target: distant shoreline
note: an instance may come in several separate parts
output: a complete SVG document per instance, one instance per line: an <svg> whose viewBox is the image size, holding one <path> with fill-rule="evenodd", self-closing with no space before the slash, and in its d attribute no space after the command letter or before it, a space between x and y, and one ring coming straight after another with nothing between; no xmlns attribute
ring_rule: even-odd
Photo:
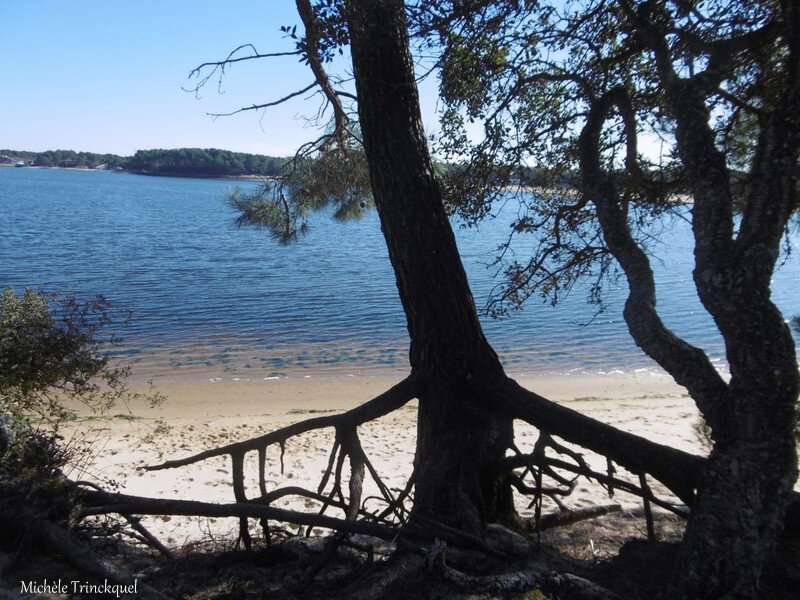
<svg viewBox="0 0 800 600"><path fill-rule="evenodd" d="M279 175L288 158L233 151L215 148L175 148L171 149L139 149L131 156L68 150L48 150L39 152L9 149L0 149L0 161L10 166L23 167L56 168L74 170L102 170L154 176L214 179L256 180Z"/></svg>
<svg viewBox="0 0 800 600"><path fill-rule="evenodd" d="M210 174L206 175L200 174L192 174L165 172L155 172L124 170L115 172L154 177L173 177L186 178L209 179L221 179L244 180L252 181L271 180L275 179L275 176L265 175L225 175L227 174L220 175Z"/></svg>
<svg viewBox="0 0 800 600"><path fill-rule="evenodd" d="M73 171L107 173L139 175L153 177L171 177L197 179L221 179L251 181L273 180L275 176L265 175L235 175L231 174L213 175L173 173L169 172L161 173L142 171L123 170L119 171L108 169L100 169L84 167L64 167L27 165L23 167L18 167L13 164L0 163L0 167L44 170L65 171Z"/></svg>

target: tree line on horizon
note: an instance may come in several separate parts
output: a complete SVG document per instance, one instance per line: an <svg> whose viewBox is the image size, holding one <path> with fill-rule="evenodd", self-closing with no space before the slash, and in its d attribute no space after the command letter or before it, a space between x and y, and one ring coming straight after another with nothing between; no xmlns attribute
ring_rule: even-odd
<svg viewBox="0 0 800 600"><path fill-rule="evenodd" d="M51 150L40 152L0 149L0 164L23 161L29 166L95 169L104 165L109 169L120 169L136 173L209 177L236 175L260 175L268 177L277 177L288 158L229 151L219 149L182 148L139 150L131 157L105 153L97 153L69 150ZM518 169L516 181L536 185L544 182L548 178L544 168L524 165ZM434 160L437 171L442 174L452 174L466 166L457 162ZM563 185L570 185L572 177L563 178Z"/></svg>
<svg viewBox="0 0 800 600"><path fill-rule="evenodd" d="M21 160L32 166L45 167L61 167L94 169L103 165L110 169L118 168L137 173L209 177L218 177L234 175L246 175L277 176L286 159L277 157L217 149L181 148L179 149L162 149L138 150L133 156L127 157L111 154L104 154L66 150L51 150L40 152L9 150L0 150L0 157L6 157L8 161Z"/></svg>

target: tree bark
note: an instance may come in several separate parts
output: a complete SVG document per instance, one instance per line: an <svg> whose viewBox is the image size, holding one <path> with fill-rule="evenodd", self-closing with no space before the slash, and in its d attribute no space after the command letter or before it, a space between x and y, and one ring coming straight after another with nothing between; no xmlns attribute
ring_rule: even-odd
<svg viewBox="0 0 800 600"><path fill-rule="evenodd" d="M698 129L705 107L698 104L691 90L676 90L672 99L677 114L679 151L694 175L696 215L693 221L696 241L694 278L701 300L723 333L731 376L726 396L719 400L714 410L720 414L712 430L715 441L694 511L687 528L674 587L682 598L754 598L762 568L771 555L797 475L797 460L794 431L796 405L800 388L793 338L783 317L770 299L769 283L779 252L779 243L797 187L796 173L798 133L798 94L796 88L785 109L775 111L759 142L748 204L737 240L720 246L706 220L720 220L713 206L729 201L725 190L712 185L707 174L713 171L701 140L712 132Z"/></svg>
<svg viewBox="0 0 800 600"><path fill-rule="evenodd" d="M413 65L409 49L404 3L400 0L349 0L347 7L354 71L359 101L359 116L376 205L407 320L411 343L410 358L412 372L421 383L416 460L415 512L480 535L486 519L503 520L512 516L511 488L494 473L479 473L479 467L503 456L513 439L512 419L496 415L475 383L506 380L499 360L483 334L452 231L443 206L441 189L435 176L421 122Z"/></svg>
<svg viewBox="0 0 800 600"><path fill-rule="evenodd" d="M778 7L787 50L783 85L767 118L762 121L751 170L748 194L738 233L735 233L731 179L725 155L719 148L707 101L724 77L719 64L711 62L701 75L682 78L676 73L667 34L644 11L636 12L630 3L624 4L627 15L654 54L658 77L665 93L666 106L676 125L677 149L693 191L692 225L695 241L694 281L701 301L723 335L731 377L729 383L694 369L684 369L688 387L711 428L714 447L704 470L673 580L671 598L756 598L762 568L770 557L797 479L797 461L794 426L800 380L792 336L779 310L770 300L770 281L779 253L779 242L796 203L798 184L797 164L800 132L800 9L795 2L784 2ZM642 252L633 242L608 178L594 190L600 198L597 211L610 247L627 274L632 299L640 301L631 313L626 305L626 320L642 318L656 304L651 272L643 285ZM679 367L692 362L691 347L678 348L676 361L664 361L665 336L655 339L630 326L638 343L678 380ZM595 132L582 141L587 155L594 153L594 183L601 181Z"/></svg>
<svg viewBox="0 0 800 600"><path fill-rule="evenodd" d="M627 274L631 290L625 316L637 343L691 391L713 428L715 445L703 477L681 482L681 475L652 457L643 457L689 502L698 483L701 500L694 509L681 557L677 598L751 598L777 533L797 474L792 429L799 381L792 340L779 312L769 300L769 281L790 197L797 187L796 175L755 182L738 240L734 240L729 179L708 125L708 111L695 89L680 87L664 48L654 47L669 103L676 117L679 152L694 186L695 279L701 299L725 337L732 378L728 384L714 371L704 354L671 334L658 319L651 268L627 229L627 215L608 178L587 169L607 243ZM348 0L348 20L362 131L376 205L409 326L411 371L421 386L414 514L429 517L474 534L481 534L486 520L509 519L513 510L507 482L480 467L502 457L513 436L510 418L498 415L521 416L570 440L632 462L631 453L614 448L600 427L574 419L512 386L481 329L432 166L421 124L402 0ZM797 85L792 85L772 130L773 139L762 139L754 172L769 164L782 164L790 174L797 162ZM606 107L598 107L600 123L611 104L621 108L619 100L609 96ZM594 153L595 131L581 150ZM788 63L797 71L795 51ZM594 440L588 431L602 434Z"/></svg>
<svg viewBox="0 0 800 600"><path fill-rule="evenodd" d="M705 353L673 335L657 317L654 276L647 257L631 235L624 209L610 176L600 166L599 132L612 104L620 104L624 113L624 102L613 91L593 105L581 136L581 166L583 191L593 198L607 244L624 270L630 289L624 318L637 344L689 390L713 431L714 448L698 482L698 500L692 510L673 584L674 598L753 598L756 594L760 572L769 557L784 516L797 475L794 436L794 414L798 391L798 378L793 341L782 316L769 299L769 276L775 264L767 256L777 256L779 237L772 239L772 252L754 262L736 254L730 235L732 228L731 198L724 160L714 146L707 110L694 90L682 89L676 96L679 147L695 186L695 208L693 218L696 246L695 280L701 300L715 319L725 339L732 378L728 384L712 368ZM777 182L755 181L753 189L777 199L788 194ZM789 218L778 200L757 231L775 229L771 219ZM769 148L786 148L774 141L764 144ZM715 212L709 203L729 208ZM729 226L718 223L729 219Z"/></svg>

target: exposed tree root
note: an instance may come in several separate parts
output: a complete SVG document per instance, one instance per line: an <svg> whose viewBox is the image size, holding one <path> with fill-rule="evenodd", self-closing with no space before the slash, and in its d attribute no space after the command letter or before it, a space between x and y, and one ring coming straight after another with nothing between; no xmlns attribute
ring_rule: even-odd
<svg viewBox="0 0 800 600"><path fill-rule="evenodd" d="M618 597L608 590L581 577L564 573L554 573L546 564L528 561L522 568L505 572L485 575L471 575L447 564L448 552L446 544L437 540L425 558L428 569L437 573L449 582L464 590L474 593L502 595L512 592L523 592L535 589L542 589L558 598L567 598L575 600L613 600Z"/></svg>
<svg viewBox="0 0 800 600"><path fill-rule="evenodd" d="M138 517L127 514L121 514L121 515L138 536L138 540L156 550L168 559L174 559L174 553L167 547L154 535L142 525ZM88 481L75 481L74 485L90 488L104 495L108 494L100 486Z"/></svg>
<svg viewBox="0 0 800 600"><path fill-rule="evenodd" d="M612 592L588 580L572 574L540 572L535 570L521 570L495 575L475 576L464 573L445 565L441 569L442 576L450 582L471 593L498 594L506 594L510 592L523 592L535 589L540 589L560 599L579 600L615 600L619 597Z"/></svg>
<svg viewBox="0 0 800 600"><path fill-rule="evenodd" d="M413 486L413 477L397 496L384 483L362 448L357 430L359 425L398 409L420 392L414 374L372 400L344 413L308 419L255 438L210 449L182 459L171 460L145 468L155 470L186 466L214 457L227 455L231 456L233 493L237 504L252 503L267 506L277 499L292 494L321 502L320 516L330 507L343 510L346 520L364 519L393 526L407 522L408 509L405 505ZM575 488L578 475L593 479L605 486L611 496L616 489L640 496L657 505L682 514L682 509L655 497L650 490L613 476L615 461L634 473L650 473L687 502L694 498L694 487L703 459L649 441L621 431L563 407L525 390L509 379L501 389L486 389L486 394L498 399L503 409L539 428L541 434L531 454L525 454L514 446L515 456L506 457L497 467L512 471L510 481L520 493L532 496L531 506L535 507L534 531L541 529L541 503L543 495L552 498L565 513L570 509L562 502ZM274 443L281 446L281 468L286 441L299 434L332 426L336 433L328 463L316 492L294 486L268 490L266 484L266 448ZM607 456L609 467L606 475L591 470L581 454L555 441L553 434ZM247 498L244 482L244 457L250 451L258 452L258 498ZM367 473L377 487L380 496L367 499L383 501L386 507L379 511L367 509L362 490ZM246 516L240 516L240 538L248 549L251 544ZM345 460L349 461L350 473L346 496L342 480ZM555 487L542 484L545 477L555 482ZM260 513L263 525L269 517L266 513ZM534 478L532 485L525 482L527 476ZM564 477L564 472L573 473L573 478ZM557 458L547 453L554 452L564 458ZM582 518L581 514L573 514L573 518ZM512 470L523 468L521 474Z"/></svg>
<svg viewBox="0 0 800 600"><path fill-rule="evenodd" d="M249 519L259 519L268 540L271 520L306 526L306 536L316 527L333 531L318 562L310 567L298 583L308 585L340 551L355 547L372 564L375 544L361 542L353 535L384 540L392 547L424 556L430 567L450 584L476 593L505 594L537 588L554 597L607 600L615 597L612 593L579 577L563 573L556 574L529 562L536 547L525 537L492 523L478 536L418 514L409 519L416 470L401 491L389 489L364 451L358 433L358 426L398 409L421 392L413 375L376 398L347 412L309 419L249 440L207 450L191 456L147 468L153 470L187 466L216 456L231 456L234 504L218 504L181 500L145 498L83 489L80 494L82 516L116 513L131 519L131 515L174 515L239 518L240 538L248 550L251 546ZM687 507L656 497L647 482L647 474L657 479L690 506L705 460L621 431L546 400L508 380L506 385L485 391L505 413L538 427L541 433L529 453L511 444L513 454L487 466L510 475L510 481L519 493L532 497L530 506L535 508L534 518L519 523L530 534L621 510L618 504L570 510L564 502L575 489L578 476L601 484L612 497L617 490L642 497L649 538L655 538L651 503L686 517ZM326 427L333 427L335 436L326 467L316 491L296 486L268 489L266 482L267 446L280 445L282 469L286 441L297 435ZM507 560L525 557L526 567L504 573L476 575L482 560L471 555ZM248 499L243 467L247 452L258 452L258 496ZM287 496L300 496L320 503L316 514L271 507L274 501ZM558 442L554 435L607 457L606 472L591 469L581 453ZM541 514L542 500L547 495L562 509L554 514ZM365 496L363 485L371 478L378 495ZM618 474L614 464L624 467L637 481L627 480ZM478 567L464 571L444 560L446 555L466 566ZM341 511L343 519L324 514L330 507Z"/></svg>
<svg viewBox="0 0 800 600"><path fill-rule="evenodd" d="M227 455L231 456L233 492L237 504L255 503L267 506L276 499L289 495L303 496L321 502L320 516L330 507L341 509L348 520L363 518L388 524L405 523L409 514L405 504L413 486L413 478L397 498L384 482L362 449L357 430L358 426L400 408L419 393L419 387L413 374L379 396L347 412L305 420L252 439L210 449L182 459L171 460L146 468L150 470L167 469L190 465L214 457ZM541 521L541 500L544 495L552 498L564 512L568 511L562 500L575 488L575 481L560 474L566 471L599 482L612 496L616 489L642 497L647 515L651 503L686 517L686 508L657 498L647 486L645 476L649 474L661 482L687 505L692 504L705 459L668 447L620 430L559 405L521 387L509 378L498 388L485 389L485 394L497 400L502 410L539 428L542 433L531 454L525 454L515 447L516 456L504 458L502 467L508 469L524 468L523 472L512 474L511 482L520 493L531 495L536 512L535 523ZM337 431L328 464L316 492L292 487L268 490L266 484L266 448L274 443L281 446L281 464L286 441L299 434L331 426ZM252 450L258 453L259 497L248 499L244 486L244 456ZM579 453L554 441L554 435L605 456L608 462L607 474L592 471ZM381 493L378 499L387 505L380 511L368 511L364 505L363 488L367 472ZM639 485L615 476L614 462L639 476ZM241 517L240 536L248 548L251 543L246 517ZM342 479L345 459L350 463L348 494L344 495ZM543 486L544 476L556 482L556 487ZM557 452L569 461L548 455L548 450ZM523 482L527 475L533 476L533 486ZM332 479L331 489L325 493L326 487Z"/></svg>
<svg viewBox="0 0 800 600"><path fill-rule="evenodd" d="M543 531L576 523L585 520L597 518L605 515L621 511L622 507L618 504L608 504L610 505L594 506L572 510L563 511L559 513L551 513L543 516L539 525L540 530Z"/></svg>
<svg viewBox="0 0 800 600"><path fill-rule="evenodd" d="M409 513L407 505L414 483L414 476L397 496L384 483L362 448L357 429L362 424L397 410L421 391L414 373L376 398L344 413L308 419L255 438L210 449L182 459L171 460L145 468L155 470L186 466L218 456L231 456L232 484L236 505L227 505L227 516L240 516L240 538L249 549L251 542L247 518L260 518L268 535L267 519L285 520L306 525L326 527L349 533L367 532L341 527L342 520L310 519L309 515L282 513L267 507L278 498L293 494L320 502L319 517L331 506L344 512L345 521L362 521L396 533L398 526L407 522ZM563 501L574 489L579 475L598 482L606 488L611 497L617 489L643 498L649 533L653 535L650 505L654 504L685 517L688 508L656 497L645 480L648 474L657 479L689 507L693 502L705 459L625 432L559 405L521 387L509 378L498 388L494 386L481 391L496 400L501 410L540 429L541 434L531 453L526 454L512 445L515 455L507 457L495 466L511 472L511 482L519 493L531 496L535 513L532 529L538 531L553 524L605 514L609 507L576 512L570 511ZM281 446L281 470L286 441L299 434L331 426L336 432L328 463L316 492L293 486L269 490L266 484L266 449L276 443ZM248 499L244 483L244 460L246 452L258 452L258 497ZM556 442L554 435L606 457L608 465L606 474L591 470L580 453ZM481 542L457 530L449 530L440 523L433 523L429 534L449 537L474 546ZM561 509L563 515L541 516L541 503L544 496L550 497ZM188 504L147 504L148 510L175 510L188 511L174 514L192 514ZM615 476L614 462L638 477L638 484ZM367 475L374 481L380 495L364 498L363 488ZM378 500L386 504L382 510L368 510L366 500ZM342 479L346 460L350 469L346 495ZM194 504L205 514L215 509ZM555 486L544 486L544 477L554 481ZM260 509L241 507L258 504ZM134 504L144 506L139 498ZM524 480L532 477L531 485Z"/></svg>
<svg viewBox="0 0 800 600"><path fill-rule="evenodd" d="M352 428L385 415L401 407L414 398L418 392L418 385L414 376L410 376L379 396L344 413L311 418L251 439L210 449L182 459L169 460L161 464L145 467L146 470L160 470L185 466L218 456L243 454L250 451L260 451L273 444L283 444L290 438L309 431L330 427L341 429Z"/></svg>
<svg viewBox="0 0 800 600"><path fill-rule="evenodd" d="M0 510L0 527L7 533L13 534L17 537L27 539L39 548L59 556L68 564L84 574L99 581L107 580L113 584L124 586L131 586L136 582L129 573L98 555L85 543L68 531L33 511L19 506ZM138 590L144 597L165 599L169 597L142 583L137 583Z"/></svg>
<svg viewBox="0 0 800 600"><path fill-rule="evenodd" d="M521 387L514 381L509 379L506 387L497 396L502 409L514 417L525 421L545 432L607 457L633 473L648 473L657 479L685 503L690 505L693 501L704 462L703 458L669 447L623 431L569 409Z"/></svg>
<svg viewBox="0 0 800 600"><path fill-rule="evenodd" d="M156 550L168 559L174 559L175 554L142 525L139 518L128 515L122 515L129 524L133 530L139 534L139 539L144 543Z"/></svg>
<svg viewBox="0 0 800 600"><path fill-rule="evenodd" d="M325 515L313 514L250 503L217 504L195 501L147 498L120 494L109 494L99 495L87 491L82 500L87 503L81 510L82 516L106 514L173 515L212 517L264 518L303 525L321 527L342 532L367 535L387 540L395 540L400 534L400 530L377 523L340 519Z"/></svg>

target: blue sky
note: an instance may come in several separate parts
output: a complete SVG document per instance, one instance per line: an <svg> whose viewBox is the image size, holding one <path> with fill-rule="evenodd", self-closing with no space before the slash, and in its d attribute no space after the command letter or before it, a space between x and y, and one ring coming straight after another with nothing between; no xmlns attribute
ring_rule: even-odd
<svg viewBox="0 0 800 600"><path fill-rule="evenodd" d="M187 77L191 69L202 62L221 59L241 43L253 43L261 53L292 50L291 41L282 37L279 26L299 24L292 0L228 0L224 2L203 0L131 1L63 0L3 1L0 10L0 148L23 150L69 149L130 155L140 148L211 147L274 155L289 155L299 144L318 134L300 117L317 112L319 100L295 101L262 114L254 112L213 120L206 113L227 112L246 105L274 100L311 82L310 71L293 57L248 61L231 67L223 82L224 94L218 95L215 82L203 89L199 100L180 88L192 86ZM433 106L427 112L426 126L435 125Z"/></svg>

